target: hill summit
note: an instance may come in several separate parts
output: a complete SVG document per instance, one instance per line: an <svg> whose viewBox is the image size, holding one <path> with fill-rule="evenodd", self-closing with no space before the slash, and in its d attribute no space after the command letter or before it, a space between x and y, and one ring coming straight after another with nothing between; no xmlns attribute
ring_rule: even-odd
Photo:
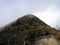
<svg viewBox="0 0 60 45"><path fill-rule="evenodd" d="M1 29L0 34L0 45L34 45L33 42L37 40L40 36L46 36L50 34L51 33L53 29L42 21L35 16L31 14L29 14L24 16L20 18L18 18L15 22L11 22L13 23L6 25L8 26L3 27L3 29ZM54 30L55 30L55 29L54 28Z"/></svg>

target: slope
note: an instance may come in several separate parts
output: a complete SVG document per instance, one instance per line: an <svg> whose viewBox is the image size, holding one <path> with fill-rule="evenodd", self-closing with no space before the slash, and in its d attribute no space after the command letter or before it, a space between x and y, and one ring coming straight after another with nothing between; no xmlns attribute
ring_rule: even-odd
<svg viewBox="0 0 60 45"><path fill-rule="evenodd" d="M37 38L41 36L45 36L46 34L46 36L50 34L51 33L50 30L54 30L52 28L39 19L33 15L31 14L29 14L24 16L20 18L19 18L14 22L13 22L10 24L9 24L1 29L0 34L0 45L35 45L33 43Z"/></svg>

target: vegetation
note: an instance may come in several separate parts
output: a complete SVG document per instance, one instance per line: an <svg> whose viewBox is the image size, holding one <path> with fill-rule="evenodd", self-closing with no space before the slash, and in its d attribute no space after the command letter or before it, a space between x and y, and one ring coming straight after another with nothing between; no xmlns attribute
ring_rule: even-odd
<svg viewBox="0 0 60 45"><path fill-rule="evenodd" d="M30 14L25 16L21 18L20 18L14 22L6 26L2 29L1 28L0 35L0 45L25 45L23 44L28 45L34 45L33 42L37 39L35 38L39 38L41 36L46 36L50 34L51 34L52 30L56 30L54 29L53 29L42 21L40 20L36 17Z"/></svg>

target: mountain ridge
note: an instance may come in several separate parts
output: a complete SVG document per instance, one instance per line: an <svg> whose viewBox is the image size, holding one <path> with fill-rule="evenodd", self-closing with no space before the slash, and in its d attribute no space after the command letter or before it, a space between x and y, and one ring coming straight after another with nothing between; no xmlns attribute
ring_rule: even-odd
<svg viewBox="0 0 60 45"><path fill-rule="evenodd" d="M29 14L24 16L20 18L19 18L15 21L10 24L9 24L3 28L0 32L0 45L21 45L26 44L23 42L27 42L26 45L33 45L31 44L35 45L32 43L36 40L35 39L41 36L46 36L52 33L53 34L52 32L54 32L54 34L56 29L51 28L51 27L39 19L35 16L31 14ZM52 30L53 30L54 31L52 31Z"/></svg>

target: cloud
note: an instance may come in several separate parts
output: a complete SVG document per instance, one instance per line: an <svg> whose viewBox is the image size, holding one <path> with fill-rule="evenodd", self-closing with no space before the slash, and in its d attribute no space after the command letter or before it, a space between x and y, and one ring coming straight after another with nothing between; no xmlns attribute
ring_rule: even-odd
<svg viewBox="0 0 60 45"><path fill-rule="evenodd" d="M50 6L47 6L49 7L44 10L45 11L40 12L42 11L37 11L33 13L33 14L39 18L40 19L44 21L44 22L52 27L58 28L56 27L58 26L59 28L60 24L60 23L57 22L60 22L60 11L56 6L52 5Z"/></svg>
<svg viewBox="0 0 60 45"><path fill-rule="evenodd" d="M58 0L0 0L0 27L1 27L11 22L12 22L18 18L26 14L30 13L34 13L36 11L37 12L41 11L41 15L43 12L42 11L46 10L46 14L47 12L46 8L50 5L54 5L57 4ZM44 15L44 17L45 17L45 16Z"/></svg>

